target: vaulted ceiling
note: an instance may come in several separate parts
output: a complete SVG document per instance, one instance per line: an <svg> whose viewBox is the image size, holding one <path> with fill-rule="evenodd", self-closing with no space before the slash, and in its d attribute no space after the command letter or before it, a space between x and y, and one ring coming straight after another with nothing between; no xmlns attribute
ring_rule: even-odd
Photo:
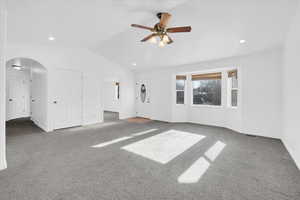
<svg viewBox="0 0 300 200"><path fill-rule="evenodd" d="M298 2L297 0L228 0L224 1L216 0L125 0L70 0L66 1L58 0L8 0L8 44L29 44L87 48L122 66L132 69L180 65L250 53L279 45L283 43L290 19ZM168 46L161 48L154 44L138 42L144 37L150 33L145 30L131 28L129 24L136 23L151 26L157 23L156 12L166 11L172 14L170 26L192 25L192 33L180 33L170 35L175 42ZM56 41L47 41L50 35L55 37ZM247 41L243 44L238 43L242 39Z"/></svg>

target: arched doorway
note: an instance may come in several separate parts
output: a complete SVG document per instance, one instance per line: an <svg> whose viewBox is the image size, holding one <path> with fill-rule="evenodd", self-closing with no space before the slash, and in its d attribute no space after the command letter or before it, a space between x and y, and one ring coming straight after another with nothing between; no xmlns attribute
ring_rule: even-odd
<svg viewBox="0 0 300 200"><path fill-rule="evenodd" d="M25 119L30 120L39 127L44 130L48 129L47 128L47 71L45 67L37 61L33 59L29 58L14 58L6 61L6 121L21 119Z"/></svg>

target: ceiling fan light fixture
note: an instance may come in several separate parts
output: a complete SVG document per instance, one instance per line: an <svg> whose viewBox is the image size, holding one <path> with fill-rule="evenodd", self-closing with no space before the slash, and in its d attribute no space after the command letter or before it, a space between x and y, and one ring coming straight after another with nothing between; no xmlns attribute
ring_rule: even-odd
<svg viewBox="0 0 300 200"><path fill-rule="evenodd" d="M164 35L162 40L163 40L164 43L167 44L170 42L169 37L166 35Z"/></svg>
<svg viewBox="0 0 300 200"><path fill-rule="evenodd" d="M159 43L159 47L164 47L166 44L162 39Z"/></svg>
<svg viewBox="0 0 300 200"><path fill-rule="evenodd" d="M141 42L145 42L147 41L151 43L155 43L159 42L158 46L163 47L166 45L168 45L174 42L172 38L170 37L169 37L168 33L178 33L191 32L191 26L170 27L168 27L168 24L170 20L171 16L171 14L163 12L164 13L158 13L157 15L160 21L159 22L155 24L153 28L152 27L135 24L131 24L132 27L144 29L148 30L152 32L153 33L149 35L141 40Z"/></svg>
<svg viewBox="0 0 300 200"><path fill-rule="evenodd" d="M157 38L155 37L151 37L153 38L149 39L149 42L153 44L156 44L157 42Z"/></svg>

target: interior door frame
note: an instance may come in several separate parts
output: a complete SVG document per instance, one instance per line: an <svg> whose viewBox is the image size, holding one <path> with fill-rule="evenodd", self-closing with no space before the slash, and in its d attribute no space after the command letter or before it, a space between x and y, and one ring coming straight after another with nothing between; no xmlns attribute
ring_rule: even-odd
<svg viewBox="0 0 300 200"><path fill-rule="evenodd" d="M79 73L80 75L81 87L80 85L81 93L81 103L80 110L81 108L80 121L80 125L77 125L79 126L83 126L84 124L83 115L84 111L84 90L83 92L84 84L84 75L82 71L74 69L66 68L53 68L49 74L48 77L48 83L50 82L50 84L48 84L51 87L50 91L52 90L49 104L51 109L49 110L52 110L50 115L51 117L51 126L50 131L58 130L61 129L65 129L63 128L56 128L55 125L55 110L54 106L55 106L54 102L56 97L55 96L53 92L54 89L55 91L55 88L53 88L53 75L55 75L54 71L60 70L71 71ZM64 127L67 128L78 127L77 126Z"/></svg>
<svg viewBox="0 0 300 200"><path fill-rule="evenodd" d="M31 91L30 84L31 76L30 78L31 69L25 69L29 71L13 71L16 69L10 69L6 66L6 121L12 120L20 118L25 118L30 117L31 106L30 101ZM23 95L22 97L18 96L15 96L16 93L20 94L24 94ZM23 108L22 111L19 109L21 104Z"/></svg>

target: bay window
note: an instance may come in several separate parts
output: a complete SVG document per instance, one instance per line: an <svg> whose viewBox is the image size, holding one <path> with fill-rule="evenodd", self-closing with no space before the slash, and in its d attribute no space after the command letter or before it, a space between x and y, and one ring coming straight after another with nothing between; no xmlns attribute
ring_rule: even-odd
<svg viewBox="0 0 300 200"><path fill-rule="evenodd" d="M194 105L207 105L220 106L221 104L221 100L222 80L222 74L223 73L219 72L218 73L214 73L200 74L192 75L193 99L192 98L193 104Z"/></svg>

